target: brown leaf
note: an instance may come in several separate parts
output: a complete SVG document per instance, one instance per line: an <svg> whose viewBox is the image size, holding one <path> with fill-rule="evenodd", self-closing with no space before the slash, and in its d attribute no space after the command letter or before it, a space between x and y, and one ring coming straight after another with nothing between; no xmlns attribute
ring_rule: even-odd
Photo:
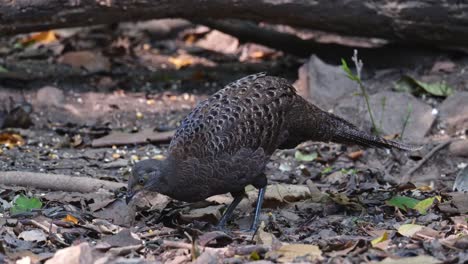
<svg viewBox="0 0 468 264"><path fill-rule="evenodd" d="M194 63L193 62L192 58L185 56L181 55L183 56L174 57L171 57L167 60L174 65L176 69L179 69L190 65Z"/></svg>
<svg viewBox="0 0 468 264"><path fill-rule="evenodd" d="M232 242L233 238L225 233L220 231L213 231L211 232L205 233L200 236L198 242L199 240L199 244L203 247L207 246L209 244L215 244L218 246L223 246L228 244ZM212 242L217 242L215 243Z"/></svg>
<svg viewBox="0 0 468 264"><path fill-rule="evenodd" d="M352 160L356 160L362 157L364 153L364 151L362 150L357 150L359 151L355 151L347 154L348 155L346 156Z"/></svg>
<svg viewBox="0 0 468 264"><path fill-rule="evenodd" d="M59 58L58 62L69 65L77 69L84 69L92 73L101 72L105 72L110 71L111 65L109 59L100 54L89 51L75 51L66 53Z"/></svg>
<svg viewBox="0 0 468 264"><path fill-rule="evenodd" d="M0 133L0 145L4 145L9 148L13 148L17 146L21 146L25 144L25 141L21 135L10 132L2 132L4 133Z"/></svg>
<svg viewBox="0 0 468 264"><path fill-rule="evenodd" d="M239 42L237 38L231 36L216 30L212 30L211 32L207 34L204 38L196 42L196 45L202 48L226 54L233 54L237 51L239 46Z"/></svg>
<svg viewBox="0 0 468 264"><path fill-rule="evenodd" d="M62 249L57 251L52 258L46 261L45 264L61 264L65 263L72 264L76 264L93 263L93 257L92 250L88 243L81 243L81 244Z"/></svg>
<svg viewBox="0 0 468 264"><path fill-rule="evenodd" d="M287 245L282 245L280 248L276 250L271 252L271 253L275 253L281 256L278 260L278 262L283 263L289 263L293 262L296 258L300 258L301 262L308 261L312 262L317 261L322 259L322 253L318 246L305 244L291 244ZM270 254L268 251L267 256Z"/></svg>

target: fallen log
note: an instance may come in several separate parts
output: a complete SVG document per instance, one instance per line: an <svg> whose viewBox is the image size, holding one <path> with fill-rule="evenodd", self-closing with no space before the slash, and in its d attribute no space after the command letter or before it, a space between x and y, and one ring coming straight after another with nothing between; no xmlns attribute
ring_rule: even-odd
<svg viewBox="0 0 468 264"><path fill-rule="evenodd" d="M120 0L116 1L74 0L0 1L0 34L11 34L38 31L54 28L82 26L159 18L177 17L186 18L209 18L218 19L233 18L303 27L348 35L368 37L376 37L404 43L421 44L440 46L466 46L468 42L468 4L460 2L454 4L449 0L433 1L429 0L403 1L391 0L381 1L359 0L344 0L330 1L324 0L310 1L292 0L288 1L276 0L264 0L254 1L244 0L214 1L192 0Z"/></svg>

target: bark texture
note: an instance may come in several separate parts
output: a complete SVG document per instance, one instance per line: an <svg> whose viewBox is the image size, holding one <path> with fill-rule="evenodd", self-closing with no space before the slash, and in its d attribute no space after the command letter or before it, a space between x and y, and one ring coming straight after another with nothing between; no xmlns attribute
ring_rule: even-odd
<svg viewBox="0 0 468 264"><path fill-rule="evenodd" d="M299 0L261 0L257 1L245 0L154 0L50 0L18 0L14 1L2 0L0 4L0 34L9 34L36 31L54 28L80 26L136 20L173 17L190 18L211 18L215 19L234 18L290 25L356 36L377 37L407 43L423 43L427 45L464 46L468 45L468 3L451 0L417 0L413 1L391 0L376 1L366 0L317 0L313 1Z"/></svg>

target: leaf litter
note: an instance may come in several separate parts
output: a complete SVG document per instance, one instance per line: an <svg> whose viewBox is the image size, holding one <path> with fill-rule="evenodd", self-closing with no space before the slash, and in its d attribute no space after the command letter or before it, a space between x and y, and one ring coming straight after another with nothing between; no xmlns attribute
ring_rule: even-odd
<svg viewBox="0 0 468 264"><path fill-rule="evenodd" d="M414 263L463 262L466 258L468 227L467 195L461 192L453 192L449 181L454 181L461 160L442 151L430 161L443 167L444 179L399 185L388 180L388 176L404 172L415 163L417 156L329 144L306 143L293 150L278 151L272 158L266 172L270 180L261 217L262 224L255 234L238 231L248 227L257 193L253 187L247 187L248 197L242 201L226 233L212 228L232 199L229 194L215 197L204 203L186 204L158 194L141 195L134 204L126 205L124 201L124 189L101 189L87 193L40 190L32 187L0 186L0 196L2 207L0 223L1 257L17 263L132 263L136 261L174 263L243 262L260 261L279 263L339 262ZM294 79L297 73L284 65L298 59L250 43L242 44L236 39L205 28L201 34L196 27L175 35L175 39L155 40L145 32L135 32L137 37L120 36L113 40L105 26L92 29L49 31L13 40L6 37L1 39L1 44L26 58L35 50L41 54L43 49L52 51L41 65L55 64L70 71L57 74L55 68L42 66L37 70L18 57L5 59L27 67L35 78L30 84L36 88L21 95L0 89L1 98L15 97L16 102L25 101L33 106L34 112L23 111L33 123L22 128L4 127L0 134L3 144L0 149L0 171L26 171L94 178L124 185L131 167L136 161L151 158L162 158L174 129L195 104L228 82L253 71L269 70L272 74ZM457 91L452 85L417 81L415 76L411 83L411 93L434 95L435 101ZM450 65L426 66L430 73L456 74L459 67ZM13 109L30 110L12 107L0 114L0 120L6 116L15 121L23 120ZM25 76L18 69L2 62L2 67L10 76ZM231 46L222 48L216 42L220 37ZM13 49L14 43L30 43ZM67 51L60 50L60 45L67 45ZM451 164L439 162L449 159Z"/></svg>

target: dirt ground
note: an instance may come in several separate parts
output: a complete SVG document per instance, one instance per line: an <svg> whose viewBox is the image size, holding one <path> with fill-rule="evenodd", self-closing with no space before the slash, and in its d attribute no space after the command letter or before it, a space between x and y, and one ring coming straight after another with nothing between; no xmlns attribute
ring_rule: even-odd
<svg viewBox="0 0 468 264"><path fill-rule="evenodd" d="M466 136L468 129L468 56L446 52L423 58L404 58L404 66L396 65L375 69L364 60L363 81L368 91L375 116L379 118L383 135L389 138L402 137L404 141L422 145L423 149L413 152L380 150L305 141L295 149L276 151L266 170L269 181L260 227L255 233L240 231L249 228L257 191L248 185L246 197L236 211L227 232L215 231L213 227L233 197L220 195L195 204L186 204L155 193L143 194L128 206L125 202L126 183L132 165L139 160L164 157L171 135L181 120L199 102L228 83L246 75L263 71L285 78L294 83L299 92L323 108L336 112L364 129L370 129L369 118L355 82L349 80L340 66L326 64L316 57L299 58L252 43L241 43L235 38L208 28L175 20L60 30L0 38L0 262L15 263L281 263L464 263L468 262L468 171L467 167L468 147ZM450 91L437 85L442 81L450 87ZM60 182L54 175L67 179ZM346 60L352 65L350 53Z"/></svg>

